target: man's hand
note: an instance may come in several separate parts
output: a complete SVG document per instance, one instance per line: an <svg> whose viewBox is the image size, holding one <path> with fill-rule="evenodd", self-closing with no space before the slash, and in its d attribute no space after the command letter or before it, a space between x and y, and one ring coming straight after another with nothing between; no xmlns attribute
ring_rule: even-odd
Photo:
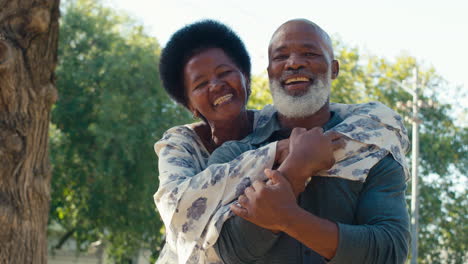
<svg viewBox="0 0 468 264"><path fill-rule="evenodd" d="M335 162L332 152L338 149L344 147L344 141L341 134L331 131L323 134L323 128L317 127L307 131L305 128L294 128L290 137L290 156L297 166L315 173L319 171L331 168Z"/></svg>
<svg viewBox="0 0 468 264"><path fill-rule="evenodd" d="M294 128L289 139L289 154L287 157L278 169L290 182L296 195L303 191L306 182L308 178L314 175L319 171L331 168L335 162L333 152L338 149L344 147L345 143L340 133L330 131L324 134L322 128L318 127L307 131L305 128Z"/></svg>
<svg viewBox="0 0 468 264"><path fill-rule="evenodd" d="M300 209L296 202L296 199L289 183L279 171L266 169L264 174L269 178L268 182L255 181L250 187L246 188L243 195L239 196L238 201L238 205L231 205L231 210L237 215L261 227L272 230L279 231L285 230L285 229L290 222L289 219L298 209Z"/></svg>

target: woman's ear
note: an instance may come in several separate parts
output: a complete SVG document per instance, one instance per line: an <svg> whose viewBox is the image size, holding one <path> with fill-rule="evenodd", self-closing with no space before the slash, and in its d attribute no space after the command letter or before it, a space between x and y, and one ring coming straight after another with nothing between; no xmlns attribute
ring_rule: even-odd
<svg viewBox="0 0 468 264"><path fill-rule="evenodd" d="M199 113L193 105L189 102L187 104L187 108L192 114L192 116L194 119L199 118Z"/></svg>
<svg viewBox="0 0 468 264"><path fill-rule="evenodd" d="M251 77L244 73L242 73L243 76L245 81L246 91L247 97L246 95L247 101L248 99L251 94Z"/></svg>

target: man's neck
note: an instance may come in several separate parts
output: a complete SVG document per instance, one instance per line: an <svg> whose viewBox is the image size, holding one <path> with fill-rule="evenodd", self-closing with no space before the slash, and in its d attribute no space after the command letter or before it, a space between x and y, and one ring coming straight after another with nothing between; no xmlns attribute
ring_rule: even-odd
<svg viewBox="0 0 468 264"><path fill-rule="evenodd" d="M322 127L329 121L331 114L329 108L329 103L327 102L324 106L315 113L313 115L299 118L292 118L284 116L280 113L278 113L278 119L282 128L289 128L291 129L295 127L300 127L305 128L309 130L315 127Z"/></svg>

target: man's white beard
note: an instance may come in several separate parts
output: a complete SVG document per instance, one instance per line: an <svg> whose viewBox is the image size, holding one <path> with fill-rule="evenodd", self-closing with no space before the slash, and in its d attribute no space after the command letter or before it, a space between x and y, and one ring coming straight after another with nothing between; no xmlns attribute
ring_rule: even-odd
<svg viewBox="0 0 468 264"><path fill-rule="evenodd" d="M277 109L279 113L289 118L298 118L310 116L314 114L324 106L329 99L331 82L331 71L326 74L317 77L315 82L309 86L307 91L304 95L294 96L290 95L284 90L279 81L274 80L270 80L270 88L272 95L275 108Z"/></svg>

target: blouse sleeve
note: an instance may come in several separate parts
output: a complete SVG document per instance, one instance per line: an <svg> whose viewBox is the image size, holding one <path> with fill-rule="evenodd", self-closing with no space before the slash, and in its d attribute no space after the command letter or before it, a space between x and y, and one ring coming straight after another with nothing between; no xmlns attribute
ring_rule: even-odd
<svg viewBox="0 0 468 264"><path fill-rule="evenodd" d="M263 172L265 168L272 168L276 152L276 143L271 143L258 149L246 152L227 163L211 165L205 168L205 160L192 131L180 127L168 131L161 140L155 144L155 150L159 158L159 187L154 197L156 205L166 228L167 242L175 250L180 263L185 263L198 250L205 250L213 245L219 235L223 223L232 214L229 209L229 204L242 193L245 188L253 181L259 179L266 179Z"/></svg>

